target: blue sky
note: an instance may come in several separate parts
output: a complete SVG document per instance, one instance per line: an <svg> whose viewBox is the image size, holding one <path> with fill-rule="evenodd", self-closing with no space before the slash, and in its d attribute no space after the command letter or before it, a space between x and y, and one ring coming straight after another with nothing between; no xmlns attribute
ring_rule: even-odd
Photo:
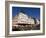
<svg viewBox="0 0 46 38"><path fill-rule="evenodd" d="M40 19L40 8L36 8L28 7L12 7L12 16L16 16L19 12L20 14L20 10L21 11L28 15L29 16L31 16L35 18Z"/></svg>

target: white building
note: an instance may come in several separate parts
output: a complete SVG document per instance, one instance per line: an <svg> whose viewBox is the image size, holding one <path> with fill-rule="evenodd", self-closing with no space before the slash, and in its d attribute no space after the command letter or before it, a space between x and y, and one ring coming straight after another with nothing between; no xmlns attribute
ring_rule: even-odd
<svg viewBox="0 0 46 38"><path fill-rule="evenodd" d="M28 18L29 17L25 14L20 12L19 14L14 17L13 22L13 26L17 24L17 23L26 24L35 24L34 19L30 17ZM38 25L39 23L39 22L37 18L36 21Z"/></svg>

